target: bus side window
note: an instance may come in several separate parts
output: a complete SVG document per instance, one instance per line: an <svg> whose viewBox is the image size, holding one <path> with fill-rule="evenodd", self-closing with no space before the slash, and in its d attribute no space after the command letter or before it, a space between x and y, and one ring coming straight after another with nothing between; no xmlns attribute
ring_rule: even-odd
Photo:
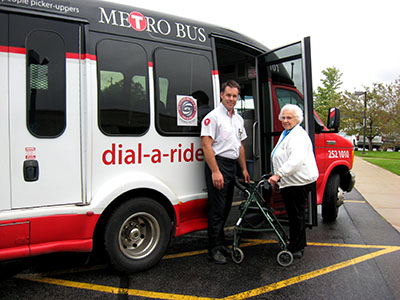
<svg viewBox="0 0 400 300"><path fill-rule="evenodd" d="M198 135L200 132L200 124L197 120L205 114L204 107L208 107L208 111L213 108L212 85L212 70L210 60L204 55L186 51L158 48L155 52L154 56L156 96L156 125L159 132L164 135ZM196 109L197 119L193 123L188 126L178 126L178 119L177 96L189 96L195 98L197 103Z"/></svg>
<svg viewBox="0 0 400 300"><path fill-rule="evenodd" d="M106 135L142 135L148 130L150 122L148 89L147 60L145 51L141 46L137 44L120 41L104 39L97 44L98 70L99 90L98 94L99 120L99 127Z"/></svg>
<svg viewBox="0 0 400 300"><path fill-rule="evenodd" d="M32 32L28 35L27 42L27 75L28 79L27 108L27 126L29 130L34 136L41 137L56 137L62 134L66 126L66 95L65 91L66 87L66 52L63 38L55 32L47 31L37 30Z"/></svg>
<svg viewBox="0 0 400 300"><path fill-rule="evenodd" d="M280 88L276 88L276 93L278 100L280 109L281 108L287 104L295 104L299 106L302 110L304 110L304 106L303 102L304 102L300 95L294 91Z"/></svg>
<svg viewBox="0 0 400 300"><path fill-rule="evenodd" d="M157 111L159 115L165 115L167 114L166 107L167 102L168 84L168 79L166 78L159 78L158 80L159 84L158 89L159 87L159 97L157 103Z"/></svg>

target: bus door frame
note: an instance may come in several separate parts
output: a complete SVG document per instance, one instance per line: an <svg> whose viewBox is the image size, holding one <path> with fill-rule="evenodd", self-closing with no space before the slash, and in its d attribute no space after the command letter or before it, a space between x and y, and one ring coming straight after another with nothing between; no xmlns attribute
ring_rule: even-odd
<svg viewBox="0 0 400 300"><path fill-rule="evenodd" d="M273 140L274 136L279 136L279 132L273 132L273 124L274 120L272 90L273 81L272 76L273 72L272 67L280 65L289 61L300 60L302 68L301 72L302 78L302 93L304 97L304 119L305 129L308 133L313 144L315 154L315 131L314 122L312 85L311 62L311 56L310 37L306 37L301 41L290 44L267 52L257 57L256 69L257 79L257 98L259 102L258 108L258 126L259 152L254 154L260 157L261 169L266 173L271 172L270 152L272 151ZM317 226L318 222L317 215L317 206L316 183L314 183L313 189L308 198L306 214L305 218L307 226ZM290 47L296 50L294 54L290 52ZM266 75L266 80L261 76ZM265 146L270 145L269 149ZM269 127L269 131L265 130ZM274 74L279 74L279 71Z"/></svg>

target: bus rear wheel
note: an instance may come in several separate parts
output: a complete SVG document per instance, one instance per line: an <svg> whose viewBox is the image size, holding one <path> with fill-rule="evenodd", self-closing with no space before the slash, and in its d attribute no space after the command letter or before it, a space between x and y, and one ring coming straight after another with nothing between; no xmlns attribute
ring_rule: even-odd
<svg viewBox="0 0 400 300"><path fill-rule="evenodd" d="M322 205L322 217L325 222L332 222L336 220L338 213L340 203L343 203L344 196L344 192L340 187L340 175L336 173L331 175L328 179L325 190Z"/></svg>
<svg viewBox="0 0 400 300"><path fill-rule="evenodd" d="M143 197L141 198L133 199L118 207L111 215L106 225L105 232L105 246L110 262L114 268L123 273L132 273L148 269L155 265L163 256L167 248L170 238L171 228L170 219L164 207L152 199Z"/></svg>

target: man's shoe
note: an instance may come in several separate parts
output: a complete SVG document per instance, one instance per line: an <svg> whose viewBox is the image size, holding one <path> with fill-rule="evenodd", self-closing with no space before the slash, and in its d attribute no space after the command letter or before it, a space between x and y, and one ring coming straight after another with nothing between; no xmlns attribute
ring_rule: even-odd
<svg viewBox="0 0 400 300"><path fill-rule="evenodd" d="M303 249L292 253L293 257L293 258L300 259L301 259L304 253L304 250Z"/></svg>
<svg viewBox="0 0 400 300"><path fill-rule="evenodd" d="M225 246L220 246L219 249L221 253L225 256L231 256L232 254L232 250L229 248Z"/></svg>
<svg viewBox="0 0 400 300"><path fill-rule="evenodd" d="M210 251L209 256L210 260L216 264L226 264L227 262L227 261L225 257L220 250L216 249L214 249Z"/></svg>

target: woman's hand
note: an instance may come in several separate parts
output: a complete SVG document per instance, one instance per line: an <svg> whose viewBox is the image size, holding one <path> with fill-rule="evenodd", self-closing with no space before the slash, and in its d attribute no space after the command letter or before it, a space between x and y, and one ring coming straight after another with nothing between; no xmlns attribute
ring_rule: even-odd
<svg viewBox="0 0 400 300"><path fill-rule="evenodd" d="M280 180L280 176L277 174L275 174L271 176L268 180L269 183L273 185L277 185L278 181Z"/></svg>

